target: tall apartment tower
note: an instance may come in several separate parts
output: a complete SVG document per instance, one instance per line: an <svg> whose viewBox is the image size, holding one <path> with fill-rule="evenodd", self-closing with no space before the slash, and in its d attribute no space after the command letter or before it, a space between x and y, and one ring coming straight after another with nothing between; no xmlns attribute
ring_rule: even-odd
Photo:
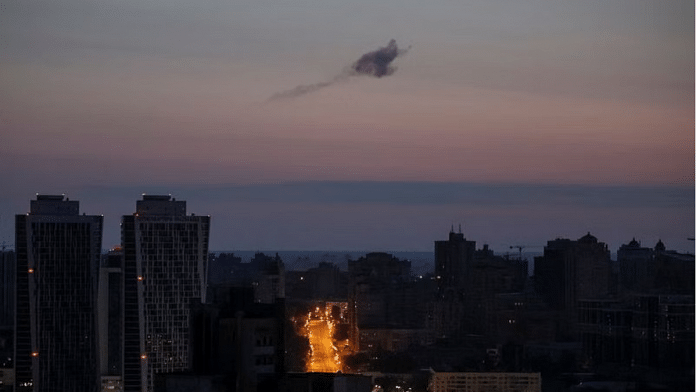
<svg viewBox="0 0 696 392"><path fill-rule="evenodd" d="M14 325L15 285L16 273L15 275L16 262L14 250L5 250L3 245L0 249L0 329L6 327L13 329Z"/></svg>
<svg viewBox="0 0 696 392"><path fill-rule="evenodd" d="M438 285L439 296L443 297L447 291L463 292L466 288L466 283L470 266L473 261L476 243L473 241L467 241L461 232L460 226L460 233L455 233L453 228L450 232L448 240L444 241L435 241L435 273Z"/></svg>
<svg viewBox="0 0 696 392"><path fill-rule="evenodd" d="M633 292L647 292L651 286L651 281L656 271L654 260L654 253L653 249L646 247L642 247L640 243L633 238L628 244L621 245L617 252L617 261L619 265L619 282L621 289Z"/></svg>
<svg viewBox="0 0 696 392"><path fill-rule="evenodd" d="M102 238L103 216L79 215L79 201L71 201L63 196L37 195L37 199L30 202L30 213L16 216L16 316L15 373L16 391L92 391L97 389L98 381L97 324L96 314L97 296L97 281Z"/></svg>
<svg viewBox="0 0 696 392"><path fill-rule="evenodd" d="M611 278L611 267L610 252L606 244L598 240L589 233L575 241L567 239L559 239L548 241L544 249L544 256L535 257L535 267L534 272L536 287L538 292L551 309L559 311L567 325L562 326L563 333L573 333L578 319L578 301L588 299L605 299L610 292Z"/></svg>
<svg viewBox="0 0 696 392"><path fill-rule="evenodd" d="M136 212L132 215L122 217L122 235L124 291L124 358L123 383L124 391L153 391L156 375L186 371L191 368L192 352L190 344L192 304L205 302L207 279L207 265L210 217L204 216L186 215L186 201L178 201L170 196L143 195L143 200L137 201Z"/></svg>

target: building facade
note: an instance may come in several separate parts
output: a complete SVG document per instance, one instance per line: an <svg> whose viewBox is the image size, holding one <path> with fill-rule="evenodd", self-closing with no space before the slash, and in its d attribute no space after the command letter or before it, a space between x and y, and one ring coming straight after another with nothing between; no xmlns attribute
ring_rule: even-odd
<svg viewBox="0 0 696 392"><path fill-rule="evenodd" d="M100 378L103 392L119 392L123 390L123 322L124 318L123 291L123 251L119 248L114 248L103 256L99 276L99 293L98 297L99 309L98 315L99 331Z"/></svg>
<svg viewBox="0 0 696 392"><path fill-rule="evenodd" d="M428 390L431 392L480 392L495 391L518 392L541 392L541 373L517 373L495 372L465 372L459 373L433 372L430 379Z"/></svg>
<svg viewBox="0 0 696 392"><path fill-rule="evenodd" d="M15 252L12 250L1 249L0 252L0 328L7 327L13 327L14 325L15 288L15 271L16 265Z"/></svg>
<svg viewBox="0 0 696 392"><path fill-rule="evenodd" d="M609 295L611 284L611 266L610 253L606 244L599 241L589 233L579 239L574 241L567 239L558 239L548 242L543 256L535 258L535 265L534 274L537 291L552 310L556 310L560 312L560 333L569 337L575 337L578 317L578 301L582 299L603 299Z"/></svg>
<svg viewBox="0 0 696 392"><path fill-rule="evenodd" d="M207 280L207 266L210 217L204 216L186 215L186 201L178 201L170 196L143 195L143 200L137 201L136 213L122 218L122 233L124 293L124 356L123 385L125 391L153 391L155 375L186 371L190 369L192 360L190 336L192 304L205 303Z"/></svg>
<svg viewBox="0 0 696 392"><path fill-rule="evenodd" d="M15 378L17 391L89 391L97 389L98 381L97 320L96 321L98 271L101 248L103 216L79 215L79 203L68 199L61 195L37 195L37 199L31 201L29 214L16 216L16 311Z"/></svg>
<svg viewBox="0 0 696 392"><path fill-rule="evenodd" d="M694 369L694 295L672 295L632 294L622 299L602 300L583 300L579 302L579 329L585 360L594 365L611 363L623 365L627 367L637 367L660 369Z"/></svg>
<svg viewBox="0 0 696 392"><path fill-rule="evenodd" d="M652 277L655 272L654 257L654 253L653 249L641 246L640 242L636 241L634 237L628 244L624 244L620 246L617 252L617 261L619 265L619 283L622 290L630 292L646 292L650 290Z"/></svg>
<svg viewBox="0 0 696 392"><path fill-rule="evenodd" d="M438 285L438 293L440 297L444 297L448 295L448 291L461 292L466 289L466 283L469 276L470 266L473 262L476 244L475 241L467 241L461 232L457 233L450 231L448 240L444 241L435 241L435 248L434 252L435 262L435 274Z"/></svg>

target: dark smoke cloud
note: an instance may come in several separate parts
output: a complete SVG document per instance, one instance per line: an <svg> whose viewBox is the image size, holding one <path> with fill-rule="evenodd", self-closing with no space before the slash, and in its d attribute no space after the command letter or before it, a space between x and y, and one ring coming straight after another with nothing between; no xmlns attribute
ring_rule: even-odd
<svg viewBox="0 0 696 392"><path fill-rule="evenodd" d="M391 75L395 72L397 68L391 64L394 59L402 55L406 54L410 47L405 49L399 49L393 38L386 47L379 48L378 50L364 54L348 68L331 80L308 85L300 85L292 89L275 94L269 98L269 101L280 99L295 97L310 93L338 82L342 82L353 76L370 76L379 78Z"/></svg>
<svg viewBox="0 0 696 392"><path fill-rule="evenodd" d="M392 39L386 47L383 47L375 51L365 54L350 67L355 75L366 75L373 76L378 78L391 75L396 71L396 67L391 65L391 63L397 56L405 54L409 49L399 50L394 39Z"/></svg>

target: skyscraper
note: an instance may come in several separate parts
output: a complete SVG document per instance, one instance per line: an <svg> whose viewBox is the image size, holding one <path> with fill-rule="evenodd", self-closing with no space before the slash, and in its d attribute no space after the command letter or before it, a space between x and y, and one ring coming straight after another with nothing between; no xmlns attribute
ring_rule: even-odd
<svg viewBox="0 0 696 392"><path fill-rule="evenodd" d="M5 327L14 327L14 311L15 301L14 297L15 291L15 271L16 265L15 252L11 250L0 249L0 328Z"/></svg>
<svg viewBox="0 0 696 392"><path fill-rule="evenodd" d="M470 267L473 261L476 243L465 239L460 229L460 233L455 233L453 229L450 231L448 240L444 241L435 241L435 273L438 285L439 296L444 297L446 292L452 290L456 292L461 292L465 290Z"/></svg>
<svg viewBox="0 0 696 392"><path fill-rule="evenodd" d="M79 215L79 201L71 201L61 195L37 195L37 199L31 201L29 214L16 216L16 279L17 286L15 331L16 329L15 362L17 391L29 390L38 391L90 391L97 389L98 373L96 304L97 298L97 278L101 248L103 216Z"/></svg>
<svg viewBox="0 0 696 392"><path fill-rule="evenodd" d="M124 391L152 391L156 375L190 370L191 366L190 332L192 304L205 302L206 289L209 228L210 218L205 216L186 215L186 203L167 196L143 195L143 200L137 201L136 213L122 218L122 245L124 257Z"/></svg>

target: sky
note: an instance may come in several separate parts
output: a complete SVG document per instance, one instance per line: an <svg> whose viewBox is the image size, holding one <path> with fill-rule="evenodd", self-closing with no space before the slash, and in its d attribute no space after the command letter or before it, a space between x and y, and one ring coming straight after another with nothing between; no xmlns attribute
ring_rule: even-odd
<svg viewBox="0 0 696 392"><path fill-rule="evenodd" d="M589 231L614 249L634 237L650 247L661 238L669 248L693 252L694 216L694 1L434 1L202 0L100 0L0 1L0 241L12 243L14 214L24 213L36 193L69 195L88 214L105 214L104 248L117 244L119 216L132 213L142 193L165 193L188 201L189 212L212 215L211 249L260 250L432 250L434 240L445 239L452 224L462 223L466 237L504 251L511 245L537 246L558 237L577 239ZM395 73L379 78L359 75L297 97L269 99L297 87L332 81L364 54L386 46L391 39L408 52L394 59Z"/></svg>

